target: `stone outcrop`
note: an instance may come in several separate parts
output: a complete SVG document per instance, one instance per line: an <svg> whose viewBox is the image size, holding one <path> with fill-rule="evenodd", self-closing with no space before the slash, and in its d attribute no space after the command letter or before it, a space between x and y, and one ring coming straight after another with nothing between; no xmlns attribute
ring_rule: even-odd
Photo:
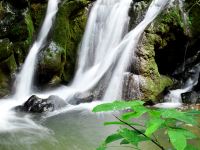
<svg viewBox="0 0 200 150"><path fill-rule="evenodd" d="M40 113L51 112L55 110L58 110L65 107L68 104L65 101L57 96L53 96L53 95L48 97L47 99L43 99L38 97L35 95L34 95L30 97L23 105L15 107L14 110L17 111L23 112L36 113Z"/></svg>
<svg viewBox="0 0 200 150"><path fill-rule="evenodd" d="M175 70L188 58L196 54L197 50L191 47L194 47L194 43L190 43L191 39L194 37L189 29L188 24L188 20L183 19L183 14L185 10L181 10L179 6L179 2L175 0L172 5L160 14L152 24L148 26L143 34L140 39L135 56L135 60L130 69L131 75L130 73L125 75L124 94L124 98L127 99L162 100L163 96L163 92L167 88L171 86L176 82L176 78L174 75ZM149 1L142 0L144 1L134 1L130 10L129 14L131 18L129 28L130 26L130 30L136 26L144 17L144 15L149 5ZM135 92L135 87L140 93L138 96L138 92ZM134 86L137 85L137 87Z"/></svg>

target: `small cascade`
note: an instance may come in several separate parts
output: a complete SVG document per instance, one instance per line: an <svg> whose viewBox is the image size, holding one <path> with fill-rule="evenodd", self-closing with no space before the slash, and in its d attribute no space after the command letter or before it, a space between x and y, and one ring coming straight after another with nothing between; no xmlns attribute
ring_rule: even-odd
<svg viewBox="0 0 200 150"><path fill-rule="evenodd" d="M44 45L49 32L53 24L54 20L54 18L58 10L58 6L59 0L49 0L46 14L45 18L39 33L38 36L36 40L33 44L26 59L21 71L17 76L16 83L16 89L14 97L16 99L23 99L28 96L30 96L31 92L32 83L34 74L35 66L37 59L37 55L38 53Z"/></svg>
<svg viewBox="0 0 200 150"><path fill-rule="evenodd" d="M181 94L184 93L191 91L193 88L198 82L200 70L200 64L195 65L192 69L191 68L188 72L192 73L191 74L188 78L187 80L181 88L179 89L169 91L169 95L168 93L165 97L165 101L168 101L174 103L182 103L182 101Z"/></svg>

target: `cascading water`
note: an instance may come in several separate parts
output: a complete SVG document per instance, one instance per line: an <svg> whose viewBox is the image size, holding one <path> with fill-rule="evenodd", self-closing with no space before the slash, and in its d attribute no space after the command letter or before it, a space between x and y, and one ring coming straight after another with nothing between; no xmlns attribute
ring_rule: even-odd
<svg viewBox="0 0 200 150"><path fill-rule="evenodd" d="M200 64L198 64L194 66L189 72L190 72L194 73L190 76L189 76L187 80L182 87L182 88L170 91L169 90L169 94L167 96L166 94L165 100L168 101L172 102L173 103L182 103L182 101L181 94L184 93L185 93L192 90L192 89L198 82L200 70Z"/></svg>
<svg viewBox="0 0 200 150"><path fill-rule="evenodd" d="M11 131L20 130L26 131L31 130L33 131L35 128L35 133L28 132L31 134L34 134L38 132L39 135L41 133L36 130L49 131L45 129L45 128L37 124L33 121L31 120L30 116L26 115L23 117L17 116L17 113L11 110L14 107L24 102L29 94L31 94L31 86L34 73L34 69L37 58L37 54L44 45L49 32L52 26L54 18L58 9L58 6L59 0L49 0L48 5L47 12L42 26L37 39L34 43L32 47L20 73L17 78L16 84L16 92L14 96L9 99L5 99L1 100L0 105L0 111L1 109L0 117L0 132L11 130Z"/></svg>
<svg viewBox="0 0 200 150"><path fill-rule="evenodd" d="M57 95L65 99L67 99L77 93L85 92L94 88L100 84L106 84L107 86L102 100L114 100L121 97L123 74L124 73L134 57L134 52L140 37L144 30L156 17L165 7L168 4L169 0L153 0L149 8L143 21L134 29L127 34L129 18L128 15L129 8L132 0L97 0L91 10L86 30L79 53L79 61L77 71L72 83L69 87L64 86L52 91L45 93L40 93L41 96ZM14 99L21 99L25 100L31 94L35 94L31 90L31 86L34 72L34 68L37 57L37 54L42 47L53 23L53 19L57 11L59 0L49 0L47 13L42 27L37 40L33 45L22 69L22 70L17 79L17 90ZM8 111L11 107L21 104L21 100L20 102L14 100L7 102L5 99L6 107L9 105L9 109L6 109L6 114L2 113L2 115L11 116L12 120L6 119L5 116L0 116L0 127L2 124L2 120L5 126L12 123L13 118L19 119L19 117L13 116L16 114ZM84 104L84 108L89 106L91 104ZM26 124L34 124L27 121ZM95 104L93 102L92 108Z"/></svg>
<svg viewBox="0 0 200 150"><path fill-rule="evenodd" d="M14 97L14 99L23 99L28 97L31 93L31 88L34 74L34 70L37 58L37 55L38 53L44 45L49 32L53 24L54 18L58 10L58 6L59 0L49 0L46 15L43 24L41 28L38 36L36 40L32 46L29 53L27 57L20 73L17 77L16 82L16 91Z"/></svg>
<svg viewBox="0 0 200 150"><path fill-rule="evenodd" d="M124 35L127 33L128 29L129 18L128 13L132 0L98 0L94 5L91 11L84 36L79 51L79 59L77 71L73 81L69 87L63 87L58 89L54 91L51 91L44 95L45 98L50 94L58 95L64 99L68 99L72 96L79 93L83 93L87 91L92 89L100 84L103 85L107 85L108 79L109 81L111 77L112 66L114 65L117 58L119 54L118 46L123 40ZM106 79L105 81L100 83L101 79Z"/></svg>
<svg viewBox="0 0 200 150"><path fill-rule="evenodd" d="M104 96L104 99L116 99L121 98L122 93L122 84L124 76L124 72L126 71L128 67L131 63L132 59L134 59L134 55L139 39L141 35L145 29L157 16L165 7L168 4L169 0L154 0L149 7L149 8L142 22L137 25L132 31L128 33L120 44L121 45L117 48L119 51L118 59L116 63L118 63L117 64L113 72L113 75L110 82L107 90Z"/></svg>
<svg viewBox="0 0 200 150"><path fill-rule="evenodd" d="M114 100L121 97L123 77L124 72L126 71L133 58L134 60L134 51L140 37L144 30L156 17L165 7L168 4L169 0L154 0L151 4L149 8L143 21L134 29L130 32L124 36L127 31L127 25L129 20L128 13L130 5L133 0L114 0L110 1L106 0L98 0L95 4L91 12L86 30L80 50L79 58L79 62L77 72L71 86L67 89L63 87L55 91L52 91L47 94L53 93L67 99L71 95L87 91L93 88L99 84L104 84L107 85L104 96L103 97L103 101L108 100ZM102 83L102 79L105 79L103 83Z"/></svg>

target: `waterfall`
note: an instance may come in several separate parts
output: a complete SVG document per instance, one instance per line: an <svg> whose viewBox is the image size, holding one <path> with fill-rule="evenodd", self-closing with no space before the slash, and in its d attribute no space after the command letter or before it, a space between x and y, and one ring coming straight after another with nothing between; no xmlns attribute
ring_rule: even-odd
<svg viewBox="0 0 200 150"><path fill-rule="evenodd" d="M104 100L113 99L120 99L122 95L122 92L124 73L127 69L128 67L131 63L134 58L135 51L140 37L144 31L146 27L150 24L165 7L168 4L169 0L153 0L142 22L139 23L132 31L127 34L120 44L117 50L118 50L119 54L117 60L117 64L113 72L113 75L110 82L107 90L104 96Z"/></svg>
<svg viewBox="0 0 200 150"><path fill-rule="evenodd" d="M63 86L51 91L44 93L40 93L37 95L46 97L50 95L56 95L67 100L76 94L86 92L95 88L99 85L105 85L105 91L102 97L103 101L110 100L114 100L121 97L121 95L124 73L132 62L139 39L145 29L159 14L163 10L170 0L153 0L142 22L137 25L136 28L128 32L129 17L128 13L132 0L97 0L94 4L89 17L86 29L79 51L79 60L76 73L71 85L67 86ZM15 106L20 105L22 101L15 101L22 98L23 102L31 94L35 94L31 87L34 74L34 69L36 62L38 53L44 45L49 32L52 26L54 18L58 9L59 0L49 0L48 4L47 13L37 39L32 46L20 73L17 78L16 94L9 100L6 99L1 101L0 108L1 111L0 116L0 129L4 130L13 130L22 129L22 127L43 129L32 121L30 117L19 117L10 109ZM99 103L92 102L94 103L75 106L71 106L72 110L82 108L90 108ZM13 125L11 129L8 126Z"/></svg>
<svg viewBox="0 0 200 150"><path fill-rule="evenodd" d="M37 55L38 53L44 45L49 32L53 24L54 20L54 18L58 10L58 6L59 0L49 0L45 18L39 33L38 36L36 40L32 46L26 59L21 71L17 77L16 82L16 91L14 97L16 99L22 99L25 97L29 96L31 93L31 88L34 74L35 66L37 59Z"/></svg>
<svg viewBox="0 0 200 150"><path fill-rule="evenodd" d="M82 93L92 89L99 85L107 85L106 89L103 95L103 101L120 99L122 94L122 88L124 73L127 69L131 62L134 57L135 50L141 35L145 29L157 16L165 7L168 4L169 0L153 0L149 8L143 21L134 29L128 33L127 32L128 23L129 19L128 13L132 0L98 0L94 5L92 10L91 10L88 22L82 43L79 50L79 59L78 66L76 74L72 83L69 87L63 87L58 89L50 92L46 94L55 94L67 99L73 95L78 93Z"/></svg>
<svg viewBox="0 0 200 150"><path fill-rule="evenodd" d="M111 65L115 63L113 60L115 59L117 52L116 48L120 43L123 39L124 35L127 33L128 29L129 18L128 13L130 5L132 0L100 0L96 2L93 8L87 25L86 30L81 47L79 51L79 56L78 69L73 82L71 86L79 87L81 91L86 91L94 87L99 83L102 78L106 78L105 76L110 74ZM107 85L105 82L101 83L101 85ZM104 81L109 80L110 77L107 76L107 80Z"/></svg>

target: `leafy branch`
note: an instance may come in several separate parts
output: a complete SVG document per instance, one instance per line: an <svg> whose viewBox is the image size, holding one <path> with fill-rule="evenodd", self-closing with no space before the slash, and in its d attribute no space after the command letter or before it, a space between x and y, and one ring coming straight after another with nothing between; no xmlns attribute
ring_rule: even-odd
<svg viewBox="0 0 200 150"><path fill-rule="evenodd" d="M114 117L116 118L121 122L125 124L137 132L145 137L150 139L150 141L154 143L156 145L162 150L164 150L164 147L159 144L159 143L152 139L148 137L143 133L139 130L133 126L132 126L128 123L122 120L116 116Z"/></svg>
<svg viewBox="0 0 200 150"><path fill-rule="evenodd" d="M167 139L176 150L180 150L191 149L196 150L193 146L188 143L188 140L193 139L197 140L197 136L193 133L187 128L188 124L199 128L197 123L196 118L200 113L200 111L192 111L182 112L175 109L157 109L147 108L143 106L144 102L140 101L131 101L127 102L123 101L116 101L112 103L102 104L94 108L92 112L105 112L110 111L127 110L131 110L124 113L119 117L115 116L118 121L110 122L105 123L105 125L120 125L119 130L115 133L107 137L106 139L97 150L105 150L108 144L116 141L121 140L120 145L132 145L135 149L140 149L138 146L140 142L150 141L156 145L162 150L166 149L161 145L154 135L159 131L163 131L167 133L168 139ZM134 122L133 119L138 118L145 120L143 123Z"/></svg>

